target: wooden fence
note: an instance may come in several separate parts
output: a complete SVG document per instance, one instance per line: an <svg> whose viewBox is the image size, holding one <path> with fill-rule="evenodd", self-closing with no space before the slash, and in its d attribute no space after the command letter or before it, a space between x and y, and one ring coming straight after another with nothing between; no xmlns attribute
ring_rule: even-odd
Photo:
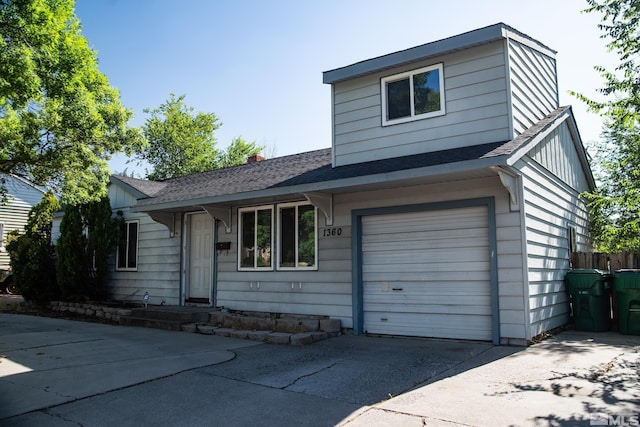
<svg viewBox="0 0 640 427"><path fill-rule="evenodd" d="M571 262L572 260L572 268L597 269L613 272L622 269L640 269L640 254L636 253L630 253L626 252L610 254L604 253L590 253L579 252L575 253L572 253Z"/></svg>

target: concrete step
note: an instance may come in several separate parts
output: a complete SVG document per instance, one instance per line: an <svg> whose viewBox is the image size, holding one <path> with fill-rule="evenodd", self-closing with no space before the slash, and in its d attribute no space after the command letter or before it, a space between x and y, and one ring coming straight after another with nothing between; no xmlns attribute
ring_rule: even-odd
<svg viewBox="0 0 640 427"><path fill-rule="evenodd" d="M177 331L181 331L181 328L184 323L188 323L178 320L157 319L129 316L122 316L120 319L120 324L127 326L134 326L151 328L168 330Z"/></svg>
<svg viewBox="0 0 640 427"><path fill-rule="evenodd" d="M157 308L150 307L148 308L136 308L131 310L131 317L143 318L150 319L169 320L177 321L185 323L206 323L209 318L209 310L203 309L193 309L186 307L179 307L171 308L167 307Z"/></svg>

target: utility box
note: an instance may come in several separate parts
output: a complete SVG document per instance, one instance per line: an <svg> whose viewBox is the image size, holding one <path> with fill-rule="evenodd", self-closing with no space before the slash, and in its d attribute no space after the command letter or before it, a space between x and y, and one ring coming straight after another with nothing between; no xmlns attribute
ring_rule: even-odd
<svg viewBox="0 0 640 427"><path fill-rule="evenodd" d="M617 270L614 276L614 284L617 301L617 306L616 306L619 329L620 333L625 334L640 335L640 270Z"/></svg>
<svg viewBox="0 0 640 427"><path fill-rule="evenodd" d="M609 273L601 270L589 269L575 269L568 272L565 278L565 282L570 295L570 299L575 330L586 331L600 332L610 330L611 324L611 301L610 299L613 276Z"/></svg>

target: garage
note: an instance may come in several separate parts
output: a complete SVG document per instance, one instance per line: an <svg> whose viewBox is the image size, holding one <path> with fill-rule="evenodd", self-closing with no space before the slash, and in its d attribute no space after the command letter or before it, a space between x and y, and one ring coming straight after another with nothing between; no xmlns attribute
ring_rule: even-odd
<svg viewBox="0 0 640 427"><path fill-rule="evenodd" d="M479 340L489 341L493 338L492 273L491 251L494 228L490 223L489 206L479 205L450 208L365 215L360 216L363 333Z"/></svg>

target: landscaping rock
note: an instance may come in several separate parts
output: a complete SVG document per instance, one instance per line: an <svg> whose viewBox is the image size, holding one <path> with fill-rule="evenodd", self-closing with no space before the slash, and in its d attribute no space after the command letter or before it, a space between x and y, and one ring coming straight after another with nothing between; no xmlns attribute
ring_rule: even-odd
<svg viewBox="0 0 640 427"><path fill-rule="evenodd" d="M311 333L298 333L290 336L290 344L293 345L305 345L313 343L314 341L312 336Z"/></svg>
<svg viewBox="0 0 640 427"><path fill-rule="evenodd" d="M228 337L233 330L234 329L228 328L218 328L214 330L214 335L219 336L223 336Z"/></svg>
<svg viewBox="0 0 640 427"><path fill-rule="evenodd" d="M217 328L211 325L197 325L197 332L207 335L214 335L215 331Z"/></svg>
<svg viewBox="0 0 640 427"><path fill-rule="evenodd" d="M267 336L273 332L271 331L264 331L260 330L262 331L253 331L249 332L248 337L250 340L261 341L265 341Z"/></svg>
<svg viewBox="0 0 640 427"><path fill-rule="evenodd" d="M231 337L244 339L248 338L248 336L251 331L247 330L233 330L230 334L229 336Z"/></svg>
<svg viewBox="0 0 640 427"><path fill-rule="evenodd" d="M181 325L181 330L185 332L194 333L198 332L197 331L197 324L193 323L189 323Z"/></svg>
<svg viewBox="0 0 640 427"><path fill-rule="evenodd" d="M341 332L341 323L339 319L321 319L319 326L320 330L326 332L330 336L338 336Z"/></svg>

